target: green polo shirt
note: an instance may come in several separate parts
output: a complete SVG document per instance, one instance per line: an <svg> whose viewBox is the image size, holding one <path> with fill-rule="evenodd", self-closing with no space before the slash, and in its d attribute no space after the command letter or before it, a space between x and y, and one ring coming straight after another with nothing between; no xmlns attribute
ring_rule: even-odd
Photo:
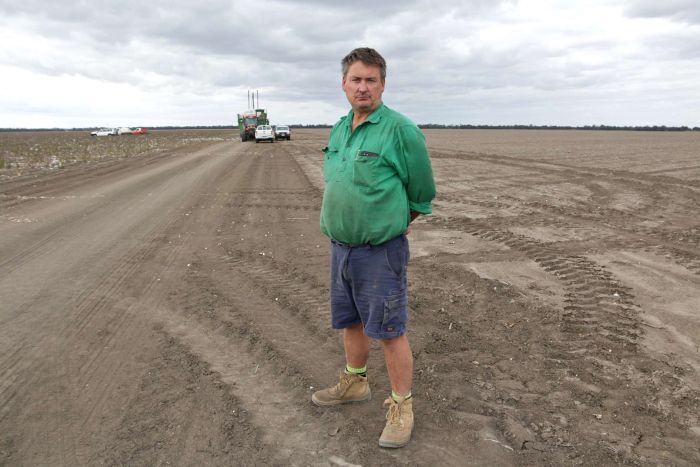
<svg viewBox="0 0 700 467"><path fill-rule="evenodd" d="M406 117L382 104L360 125L352 131L353 112L342 118L331 130L328 146L324 149L325 155L323 168L325 187L321 210L320 225L322 233L334 240L352 245L367 244L380 244L405 232L410 221L410 210L426 215L431 213L431 202L435 195L435 185L424 136L419 128Z"/></svg>

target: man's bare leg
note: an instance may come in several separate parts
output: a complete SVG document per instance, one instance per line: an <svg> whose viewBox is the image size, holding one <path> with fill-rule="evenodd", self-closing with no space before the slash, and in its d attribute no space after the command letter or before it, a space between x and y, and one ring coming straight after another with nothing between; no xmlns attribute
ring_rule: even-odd
<svg viewBox="0 0 700 467"><path fill-rule="evenodd" d="M343 338L347 365L353 368L362 368L366 366L369 356L371 340L364 333L364 327L361 322L343 330Z"/></svg>
<svg viewBox="0 0 700 467"><path fill-rule="evenodd" d="M363 402L371 399L371 391L366 373L358 371L366 367L370 349L370 339L364 335L364 326L360 323L344 329L343 336L347 365L354 371L341 373L339 383L334 386L317 391L312 394L312 400L316 405L324 407L353 402Z"/></svg>
<svg viewBox="0 0 700 467"><path fill-rule="evenodd" d="M411 392L413 372L413 360L408 339L406 335L395 337L396 338L386 339L381 341L383 347L385 360L389 378L392 389L395 393L401 396L406 396Z"/></svg>

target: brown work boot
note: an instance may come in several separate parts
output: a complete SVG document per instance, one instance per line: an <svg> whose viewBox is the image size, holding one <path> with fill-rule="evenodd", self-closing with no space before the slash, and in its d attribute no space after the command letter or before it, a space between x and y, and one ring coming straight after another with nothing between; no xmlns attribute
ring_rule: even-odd
<svg viewBox="0 0 700 467"><path fill-rule="evenodd" d="M391 397L384 401L384 406L389 408L386 416L387 422L379 440L379 446L387 448L397 448L405 446L410 440L414 424L414 420L412 406L412 398L406 399L401 402L397 402Z"/></svg>
<svg viewBox="0 0 700 467"><path fill-rule="evenodd" d="M339 383L332 387L317 391L312 396L313 403L321 407L332 406L347 403L369 401L371 398L371 393L368 382L367 376L363 376L347 373L342 370Z"/></svg>

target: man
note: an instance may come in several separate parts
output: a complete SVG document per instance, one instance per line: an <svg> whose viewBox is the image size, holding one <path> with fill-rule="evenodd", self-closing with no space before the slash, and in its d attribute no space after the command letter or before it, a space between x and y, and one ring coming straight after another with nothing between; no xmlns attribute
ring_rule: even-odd
<svg viewBox="0 0 700 467"><path fill-rule="evenodd" d="M320 224L322 232L331 239L331 319L333 328L342 329L346 364L337 385L313 393L312 402L323 407L370 400L371 394L366 371L371 339L380 340L391 386L391 396L384 402L388 409L386 425L379 440L380 447L400 448L409 442L414 424L411 393L413 366L412 355L406 334L407 316L407 267L409 252L406 234L409 225L419 214L431 214L431 202L435 195L435 185L423 134L409 119L385 106L382 101L386 74L386 63L378 52L370 48L357 48L342 60L342 87L352 108L332 129L325 152L323 172L326 184L322 203Z"/></svg>

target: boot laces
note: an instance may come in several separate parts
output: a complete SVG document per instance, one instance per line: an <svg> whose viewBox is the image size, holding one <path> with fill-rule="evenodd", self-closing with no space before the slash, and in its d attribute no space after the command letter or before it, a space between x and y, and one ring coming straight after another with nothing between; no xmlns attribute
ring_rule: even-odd
<svg viewBox="0 0 700 467"><path fill-rule="evenodd" d="M336 396L342 396L348 389L352 383L351 375L345 373L341 371L340 380L332 389L332 393Z"/></svg>
<svg viewBox="0 0 700 467"><path fill-rule="evenodd" d="M398 402L394 401L391 397L385 401L385 406L389 407L386 417L390 424L399 426L403 427L404 423L403 418L402 420L401 406Z"/></svg>

